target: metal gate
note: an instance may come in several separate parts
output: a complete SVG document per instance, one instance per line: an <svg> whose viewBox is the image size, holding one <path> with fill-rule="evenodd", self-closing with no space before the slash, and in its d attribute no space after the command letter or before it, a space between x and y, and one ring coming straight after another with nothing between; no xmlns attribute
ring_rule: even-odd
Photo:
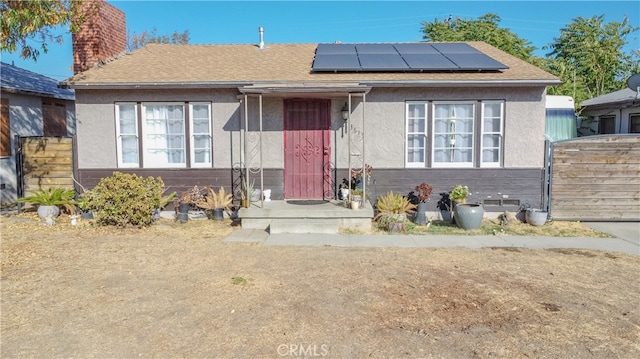
<svg viewBox="0 0 640 359"><path fill-rule="evenodd" d="M73 188L73 142L71 137L19 137L16 141L16 167L18 178L18 186L17 191L19 197L25 196L34 191L42 188L53 187L60 187Z"/></svg>
<svg viewBox="0 0 640 359"><path fill-rule="evenodd" d="M600 221L640 221L640 134L618 134L612 135L592 136L552 143L550 153L550 213L554 219L565 220Z"/></svg>
<svg viewBox="0 0 640 359"><path fill-rule="evenodd" d="M326 100L286 99L284 103L284 193L285 199L327 199L331 197L326 194L331 193L331 174L325 171L326 164L330 163L331 148L330 137L330 102Z"/></svg>

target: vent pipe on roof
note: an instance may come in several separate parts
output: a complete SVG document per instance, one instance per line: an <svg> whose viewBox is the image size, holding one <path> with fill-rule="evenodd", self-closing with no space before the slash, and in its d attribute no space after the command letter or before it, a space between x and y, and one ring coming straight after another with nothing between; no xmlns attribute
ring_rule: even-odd
<svg viewBox="0 0 640 359"><path fill-rule="evenodd" d="M265 44L264 41L264 29L261 25L261 27L259 27L259 36L260 40L259 45L258 44L259 49L264 49Z"/></svg>

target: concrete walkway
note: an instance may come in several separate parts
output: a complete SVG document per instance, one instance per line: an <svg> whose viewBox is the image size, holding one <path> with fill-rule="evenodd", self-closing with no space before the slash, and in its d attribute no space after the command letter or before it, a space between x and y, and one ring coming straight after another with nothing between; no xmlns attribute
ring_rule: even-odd
<svg viewBox="0 0 640 359"><path fill-rule="evenodd" d="M225 242L261 243L268 245L359 247L390 247L413 248L442 248L461 247L472 248L495 247L548 248L563 248L586 249L609 251L640 255L640 223L605 223L592 228L611 234L616 238L563 237L509 236L505 235L487 236L422 235L374 235L352 234L275 234L271 235L263 230L243 230L235 231L225 238ZM620 232L617 236L614 231Z"/></svg>

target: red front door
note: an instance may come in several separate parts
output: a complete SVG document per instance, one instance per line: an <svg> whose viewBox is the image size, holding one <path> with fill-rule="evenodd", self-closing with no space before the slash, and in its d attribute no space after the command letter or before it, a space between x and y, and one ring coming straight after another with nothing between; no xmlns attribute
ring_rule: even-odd
<svg viewBox="0 0 640 359"><path fill-rule="evenodd" d="M331 197L331 190L329 166L330 160L330 100L289 99L284 101L284 193L285 199L327 199Z"/></svg>

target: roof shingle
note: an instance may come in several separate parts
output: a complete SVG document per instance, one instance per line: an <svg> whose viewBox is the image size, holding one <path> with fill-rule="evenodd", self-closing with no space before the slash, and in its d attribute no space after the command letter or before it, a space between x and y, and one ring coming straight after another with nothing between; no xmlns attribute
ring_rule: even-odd
<svg viewBox="0 0 640 359"><path fill-rule="evenodd" d="M66 80L67 84L75 88L111 84L143 84L152 85L175 84L204 84L245 83L249 84L270 83L377 82L397 83L416 81L441 82L462 81L485 81L526 82L550 84L560 83L556 77L532 65L483 42L468 42L472 46L510 68L497 72L429 72L421 73L409 72L367 73L363 72L345 73L312 73L311 70L317 44L269 44L262 50L256 46L248 44L232 45L190 45L150 44L99 67L95 67Z"/></svg>

